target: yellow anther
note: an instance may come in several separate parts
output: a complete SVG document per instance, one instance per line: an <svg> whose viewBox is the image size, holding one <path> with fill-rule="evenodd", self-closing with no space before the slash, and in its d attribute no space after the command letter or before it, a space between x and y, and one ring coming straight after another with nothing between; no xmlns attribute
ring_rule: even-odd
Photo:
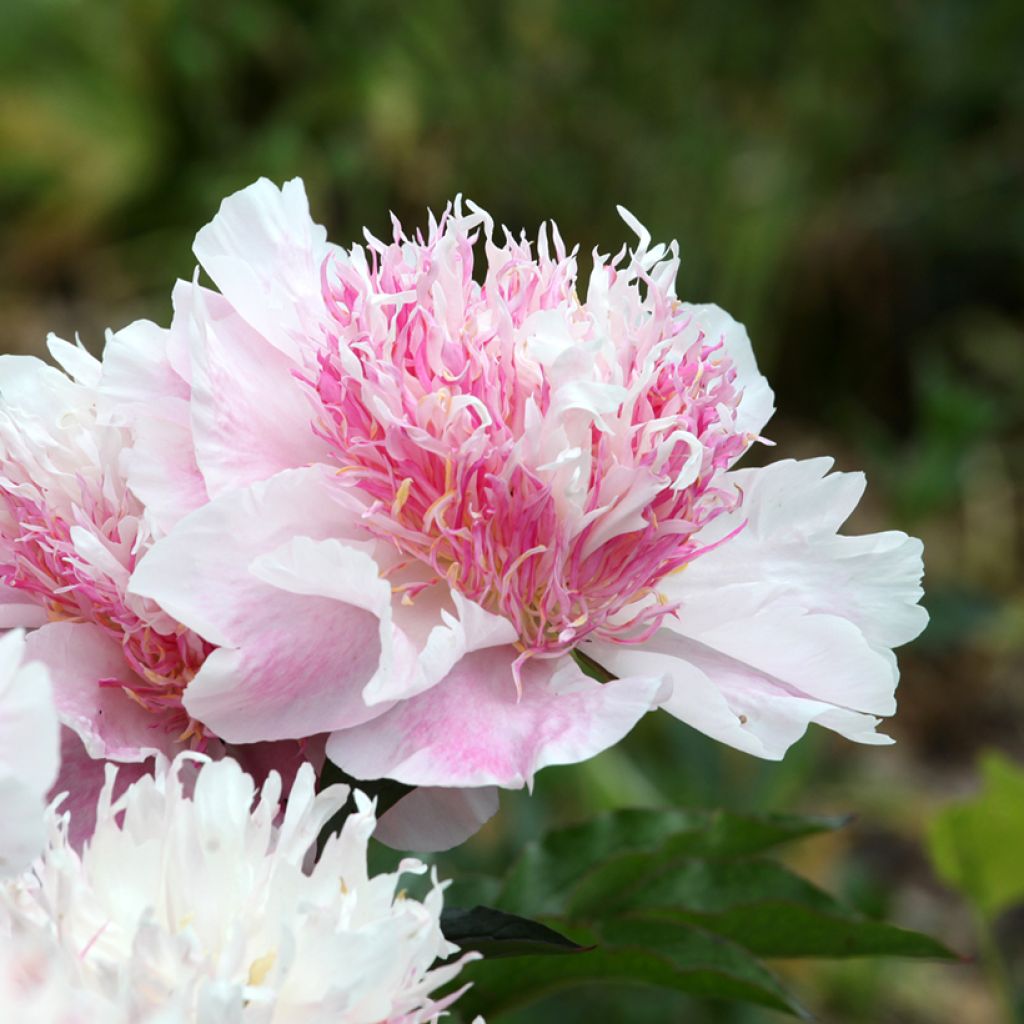
<svg viewBox="0 0 1024 1024"><path fill-rule="evenodd" d="M269 973L276 959L276 953L272 951L254 960L250 966L248 976L248 984L255 986L261 985Z"/></svg>
<svg viewBox="0 0 1024 1024"><path fill-rule="evenodd" d="M392 516L397 517L406 503L410 493L413 481L411 477L407 477L401 483L397 491L391 507L391 512Z"/></svg>

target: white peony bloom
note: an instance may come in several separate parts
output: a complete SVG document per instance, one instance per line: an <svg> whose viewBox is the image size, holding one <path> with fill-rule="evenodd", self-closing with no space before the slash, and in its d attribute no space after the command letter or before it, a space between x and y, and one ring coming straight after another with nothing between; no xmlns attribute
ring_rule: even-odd
<svg viewBox="0 0 1024 1024"><path fill-rule="evenodd" d="M0 637L0 812L3 816L0 831L0 876L24 870L39 853L45 839L44 816L45 794L56 778L59 761L58 721L47 671L38 663L23 664L25 641L21 630L12 630Z"/></svg>
<svg viewBox="0 0 1024 1024"><path fill-rule="evenodd" d="M18 927L41 933L67 963L68 984L117 1010L108 1019L213 1024L417 1024L433 1020L459 993L435 1001L430 994L456 976L469 955L435 968L435 962L458 951L441 933L442 887L435 877L422 903L399 892L400 876L427 870L418 860L403 860L398 873L368 876L367 845L375 824L374 805L363 793L354 793L356 807L313 865L310 853L323 826L348 800L349 787L334 785L315 795L313 768L302 767L282 812L280 776L272 772L259 795L252 779L231 759L214 762L196 753L183 753L113 799L116 769L109 765L92 840L79 855L68 842L69 816L51 808L49 845L31 872L0 887L0 960L4 960L4 918L8 939ZM65 1021L53 1013L41 1021ZM9 959L0 969L12 973Z"/></svg>

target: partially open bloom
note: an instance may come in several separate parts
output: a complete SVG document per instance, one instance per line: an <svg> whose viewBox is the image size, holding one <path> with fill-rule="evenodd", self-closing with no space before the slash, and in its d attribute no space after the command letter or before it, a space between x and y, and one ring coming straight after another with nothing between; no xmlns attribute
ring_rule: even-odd
<svg viewBox="0 0 1024 1024"><path fill-rule="evenodd" d="M458 994L436 1001L430 994L457 976L467 956L434 966L457 951L440 933L442 888L434 877L422 902L399 891L400 876L425 872L421 863L406 859L397 873L368 876L367 843L375 823L372 803L359 793L340 833L331 836L314 866L308 856L323 826L349 800L349 788L337 785L314 795L314 772L308 764L299 773L281 814L281 778L273 772L260 791L232 758L210 763L203 755L184 753L114 798L115 769L112 765L98 805L96 831L80 855L67 840L67 816L52 808L50 843L30 874L0 886L0 985L22 943L5 950L4 936L27 935L49 952L47 970L65 974L63 983L102 1005L117 1007L126 1021L236 1022L246 1024L414 1024L433 1020ZM62 987L58 982L29 991L25 1000Z"/></svg>
<svg viewBox="0 0 1024 1024"><path fill-rule="evenodd" d="M98 388L101 364L81 348L51 337L49 350L66 372L28 356L0 356L0 628L23 627L31 630L25 640L26 656L49 670L60 720L79 736L62 738L62 771L73 780L71 801L81 804L75 820L75 837L83 835L102 776L102 766L88 764L89 757L141 764L157 752L169 755L182 748L197 748L218 756L225 750L218 738L184 709L183 693L214 645L170 617L156 603L128 591L129 576L161 530L128 480L136 428L127 426L120 403L105 402ZM273 765L290 778L302 757L314 756L322 746L291 743L232 751L260 776ZM40 736L39 752L52 746ZM52 699L41 685L38 699Z"/></svg>
<svg viewBox="0 0 1024 1024"><path fill-rule="evenodd" d="M182 698L187 712L229 740L248 741L332 731L327 754L349 773L431 787L469 823L493 808L490 786L522 786L542 766L584 760L620 739L647 710L661 706L711 735L761 756L779 758L813 720L860 741L878 743L877 716L893 713L897 671L891 649L922 629L920 544L898 533L846 539L836 532L860 497L861 477L828 474L828 459L736 471L732 466L759 436L774 406L743 327L718 308L676 298L677 247L659 245L626 213L639 243L611 258L596 254L586 288L557 230L542 230L535 244L498 233L486 212L458 201L420 233L339 250L311 220L300 182L278 189L264 180L230 198L196 240L196 255L221 292L179 283L170 331L139 323L113 337L105 357L103 393L145 423L147 408L167 397L171 411L136 442L133 458L154 513L169 532L135 568L129 590L152 600L213 646ZM582 653L618 677L601 685L583 673ZM477 790L471 810L451 795L454 788Z"/></svg>
<svg viewBox="0 0 1024 1024"><path fill-rule="evenodd" d="M0 637L0 877L23 870L38 854L45 840L44 799L57 774L59 759L57 717L47 672L43 666L24 662L24 638L21 631L13 630Z"/></svg>
<svg viewBox="0 0 1024 1024"><path fill-rule="evenodd" d="M182 706L181 694L211 648L207 642L172 620L153 603L127 592L129 576L154 537L143 504L126 485L122 463L131 441L127 430L102 422L96 388L101 366L84 351L53 337L50 350L72 376L31 357L3 356L0 364L0 626L38 627L27 639L29 654L51 668L62 719L77 730L92 755L136 761L158 750L165 751L202 733Z"/></svg>

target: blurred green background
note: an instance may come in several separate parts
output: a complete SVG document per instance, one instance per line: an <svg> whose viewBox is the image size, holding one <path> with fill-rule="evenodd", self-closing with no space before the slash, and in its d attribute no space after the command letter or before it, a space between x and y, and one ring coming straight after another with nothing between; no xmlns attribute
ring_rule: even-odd
<svg viewBox="0 0 1024 1024"><path fill-rule="evenodd" d="M305 177L315 215L340 243L386 229L389 209L413 224L462 191L517 229L555 216L566 238L613 252L629 235L613 208L623 203L661 237L681 240L681 296L721 304L747 324L781 410L767 431L784 457L832 453L842 468L866 468L870 491L852 529L904 528L925 538L930 629L903 656L896 748L858 748L823 734L808 736L782 765L766 765L714 745L675 722L652 717L624 745L584 767L543 772L534 796L507 794L502 815L468 846L440 862L451 873L505 864L528 837L604 807L677 805L857 812L859 821L837 837L810 841L798 853L800 869L866 910L935 934L969 955L979 942L968 909L933 876L922 842L935 811L976 788L976 755L990 746L1024 759L1024 592L1021 519L1024 441L1024 6L1018 0L836 3L823 0L719 4L436 0L432 3L244 0L29 0L0 10L0 348L37 352L48 329L101 348L103 331L141 315L167 322L172 278L192 275L191 238L226 194L259 177ZM824 1020L856 1024L995 1023L1000 1009L980 967L895 964L780 966ZM556 998L514 1020L775 1021L774 1015L618 989ZM1010 910L996 929L1011 971L1022 970L1024 913Z"/></svg>

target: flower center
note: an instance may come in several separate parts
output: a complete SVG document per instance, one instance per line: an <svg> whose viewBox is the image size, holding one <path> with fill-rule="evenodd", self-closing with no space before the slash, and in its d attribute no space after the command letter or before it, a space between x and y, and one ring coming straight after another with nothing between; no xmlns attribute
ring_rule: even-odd
<svg viewBox="0 0 1024 1024"><path fill-rule="evenodd" d="M525 241L497 250L489 240L485 283L473 281L473 217L440 224L428 242L413 244L397 233L394 245L374 244L370 259L328 258L322 271L324 298L334 318L315 365L303 376L316 405L315 431L333 446L341 481L364 496L366 528L430 569L430 580L414 584L405 597L441 578L468 598L515 623L524 654L561 654L590 634L619 643L642 643L675 608L658 591L658 582L703 553L698 532L720 513L737 508L741 495L716 485L716 477L753 441L732 425L740 396L734 367L718 341L697 329L690 308L675 300L637 265L597 264L587 304L575 296L575 260L559 247L555 258L533 258Z"/></svg>
<svg viewBox="0 0 1024 1024"><path fill-rule="evenodd" d="M185 629L169 633L159 631L126 603L122 582L81 556L68 518L53 511L37 491L30 497L28 486L0 488L0 583L29 596L45 610L50 620L94 624L119 644L133 673L99 681L99 685L121 689L125 695L159 718L154 725L204 746L203 726L191 719L182 706L182 693L213 647ZM126 581L140 554L120 533L125 512L103 497L88 494L83 486L83 507L72 507L74 521L111 561L113 570ZM124 554L120 562L113 550Z"/></svg>

